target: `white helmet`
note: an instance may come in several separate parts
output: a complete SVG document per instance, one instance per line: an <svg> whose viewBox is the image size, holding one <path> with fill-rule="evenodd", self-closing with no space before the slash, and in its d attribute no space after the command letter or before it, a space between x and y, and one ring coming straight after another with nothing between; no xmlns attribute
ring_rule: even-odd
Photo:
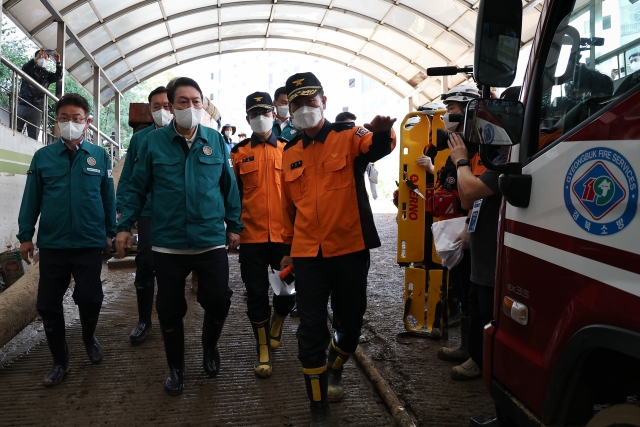
<svg viewBox="0 0 640 427"><path fill-rule="evenodd" d="M445 110L446 108L447 107L443 104L438 102L430 102L418 108L418 110L422 112L424 114L429 116L433 116L437 110Z"/></svg>
<svg viewBox="0 0 640 427"><path fill-rule="evenodd" d="M454 101L461 102L468 102L474 99L479 99L480 97L478 88L474 85L468 84L462 84L464 85L459 85L452 88L445 94L441 94L441 99L444 104Z"/></svg>

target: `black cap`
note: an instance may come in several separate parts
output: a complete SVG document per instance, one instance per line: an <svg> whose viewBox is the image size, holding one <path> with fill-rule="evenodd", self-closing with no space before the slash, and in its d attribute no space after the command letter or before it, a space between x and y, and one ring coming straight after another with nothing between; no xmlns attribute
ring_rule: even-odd
<svg viewBox="0 0 640 427"><path fill-rule="evenodd" d="M272 110L274 109L273 101L269 93L263 92L255 92L246 98L246 112L256 108L260 108Z"/></svg>
<svg viewBox="0 0 640 427"><path fill-rule="evenodd" d="M286 84L286 89L288 96L288 100L291 101L299 96L310 96L314 95L323 88L320 82L314 74L310 72L305 73L297 73L287 79Z"/></svg>

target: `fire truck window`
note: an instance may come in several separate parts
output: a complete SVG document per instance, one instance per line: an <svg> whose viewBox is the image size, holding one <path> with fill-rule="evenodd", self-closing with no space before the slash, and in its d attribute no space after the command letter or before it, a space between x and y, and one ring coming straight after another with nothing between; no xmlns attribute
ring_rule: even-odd
<svg viewBox="0 0 640 427"><path fill-rule="evenodd" d="M538 147L531 147L530 156L548 147L572 129L622 95L640 82L640 3L615 0L576 0L572 11L559 25L550 47L542 77L541 104Z"/></svg>

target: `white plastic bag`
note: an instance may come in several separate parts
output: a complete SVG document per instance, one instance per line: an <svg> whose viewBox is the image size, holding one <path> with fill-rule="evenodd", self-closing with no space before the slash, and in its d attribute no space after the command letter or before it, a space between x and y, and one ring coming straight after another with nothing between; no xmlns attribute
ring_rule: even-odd
<svg viewBox="0 0 640 427"><path fill-rule="evenodd" d="M435 222L432 226L432 230L436 252L442 261L442 265L450 270L460 262L463 256L463 251L460 241L454 243L454 241L466 227L466 217L462 217Z"/></svg>
<svg viewBox="0 0 640 427"><path fill-rule="evenodd" d="M287 296L296 294L295 285L295 280L289 285L283 280L279 277L280 271L275 270L274 273L269 273L269 281L275 295L282 296Z"/></svg>
<svg viewBox="0 0 640 427"><path fill-rule="evenodd" d="M378 171L373 164L369 164L367 168L369 179L372 183L377 184L378 182Z"/></svg>

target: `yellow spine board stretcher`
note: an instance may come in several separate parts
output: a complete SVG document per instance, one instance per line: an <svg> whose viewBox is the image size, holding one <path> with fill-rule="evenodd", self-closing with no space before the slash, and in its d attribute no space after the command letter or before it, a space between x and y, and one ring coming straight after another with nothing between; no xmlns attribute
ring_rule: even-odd
<svg viewBox="0 0 640 427"><path fill-rule="evenodd" d="M445 310L439 310L445 315L441 322L442 335L446 340L446 301L448 285L448 272L441 269L429 270L427 279L427 270L420 264L424 261L425 201L414 192L404 180L410 180L423 195L427 195L426 170L416 164L416 160L423 155L423 151L429 142L429 133L432 132L432 141L436 142L436 129L445 127L441 117L445 110L438 110L433 118L433 125L428 118L420 112L408 113L401 125L398 212L398 231L397 262L405 268L404 301L403 322L407 331L415 335L431 337L436 315L436 307L439 300ZM439 152L434 163L436 172L443 167L449 154L447 149L446 152ZM433 262L441 264L434 247L433 249ZM411 263L420 265L411 267ZM417 124L410 126L418 120Z"/></svg>
<svg viewBox="0 0 640 427"><path fill-rule="evenodd" d="M427 298L429 302L427 306L427 330L431 332L436 319L437 312L436 307L438 299L441 303L440 318L440 331L443 339L448 339L448 300L449 272L447 269L429 270L429 285ZM447 110L437 110L433 117L432 130L432 141L436 145L437 137L437 129L446 129L442 116ZM448 149L437 152L434 162L434 171L440 171L445 165L450 153ZM432 261L438 264L443 264L438 256L432 238ZM439 218L434 216L434 223L440 220ZM437 179L437 176L433 178Z"/></svg>
<svg viewBox="0 0 640 427"><path fill-rule="evenodd" d="M406 184L405 180L411 181L423 195L426 194L426 170L417 164L416 160L423 155L423 149L428 143L428 137L430 129L430 122L421 112L412 112L407 115L401 124L400 155L398 210L398 231L397 262L401 264L417 263L424 261L425 205L425 201L420 197ZM410 126L416 120L420 120L416 125Z"/></svg>

